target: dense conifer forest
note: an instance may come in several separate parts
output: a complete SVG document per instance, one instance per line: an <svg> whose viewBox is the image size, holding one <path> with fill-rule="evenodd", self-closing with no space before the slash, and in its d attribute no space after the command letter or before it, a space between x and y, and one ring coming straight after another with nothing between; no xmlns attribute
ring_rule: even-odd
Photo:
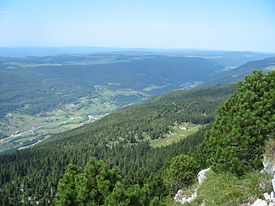
<svg viewBox="0 0 275 206"><path fill-rule="evenodd" d="M237 93L235 93L219 107L213 126L205 132L205 137L200 139L201 143L197 144L192 144L193 151L187 155L185 150L181 155L173 157L164 164L162 168L152 173L154 178L150 177L150 172L145 170L138 172L128 174L122 181L119 169L115 167L109 170L107 169L107 165L100 161L98 163L95 158L90 160L84 169L71 165L68 166L64 176L59 183L54 205L137 205L135 206L171 205L165 198L174 193L181 188L187 188L195 182L197 174L203 168L210 167L217 173L225 177L231 173L231 178L238 182L244 181L245 178L250 178L249 182L257 180L258 176L252 180L251 172L256 171L262 168L261 162L263 158L265 144L269 139L274 138L274 112L275 108L274 103L275 72L271 72L266 75L259 71L255 71L252 76L247 76L245 82L239 82L237 85ZM238 193L231 196L231 205L239 205L241 201L248 201L247 198L243 200L237 200ZM264 191L265 184L259 181L254 188L254 196L258 191L259 186ZM203 199L195 201L193 205L200 205L204 203ZM208 205L216 205L216 200ZM225 205L229 204L224 202Z"/></svg>

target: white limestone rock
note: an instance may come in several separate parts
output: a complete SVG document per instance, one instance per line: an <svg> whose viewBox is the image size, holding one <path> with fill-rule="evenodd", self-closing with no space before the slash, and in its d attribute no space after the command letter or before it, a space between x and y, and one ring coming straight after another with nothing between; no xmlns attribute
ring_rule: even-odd
<svg viewBox="0 0 275 206"><path fill-rule="evenodd" d="M178 191L174 197L175 202L177 202L183 204L192 202L197 196L197 187L194 192L191 196L187 197L183 197L182 195L183 189L178 190ZM202 170L198 173L198 178L199 186L206 178L206 173L210 171L210 168Z"/></svg>
<svg viewBox="0 0 275 206"><path fill-rule="evenodd" d="M176 202L183 204L192 202L197 196L197 192L196 191L198 190L195 190L194 194L193 192L191 196L187 197L183 197L182 194L183 190L181 189L180 189L175 196L174 199Z"/></svg>
<svg viewBox="0 0 275 206"><path fill-rule="evenodd" d="M264 200L258 199L250 206L268 206L268 203Z"/></svg>
<svg viewBox="0 0 275 206"><path fill-rule="evenodd" d="M271 175L275 174L275 165L273 165L270 161L269 162L265 156L262 162L264 169L264 171L268 173L269 174L273 174Z"/></svg>
<svg viewBox="0 0 275 206"><path fill-rule="evenodd" d="M272 182L273 191L275 192L275 175L274 177L271 182Z"/></svg>
<svg viewBox="0 0 275 206"><path fill-rule="evenodd" d="M185 190L181 189L180 190L179 189L174 197L174 199L176 202L180 202L182 198L181 195L181 193Z"/></svg>
<svg viewBox="0 0 275 206"><path fill-rule="evenodd" d="M212 169L210 168L206 168L208 169L201 170L198 174L198 181L200 185L206 178L206 173L210 171Z"/></svg>
<svg viewBox="0 0 275 206"><path fill-rule="evenodd" d="M265 200L267 201L271 201L271 197L270 194L266 193L263 194Z"/></svg>

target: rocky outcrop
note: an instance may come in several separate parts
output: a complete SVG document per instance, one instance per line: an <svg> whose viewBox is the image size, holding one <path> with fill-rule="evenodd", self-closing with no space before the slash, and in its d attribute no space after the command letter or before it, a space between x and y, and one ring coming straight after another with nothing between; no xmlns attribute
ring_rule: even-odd
<svg viewBox="0 0 275 206"><path fill-rule="evenodd" d="M210 171L210 168L202 170L198 173L198 181L200 185L206 178L206 173Z"/></svg>
<svg viewBox="0 0 275 206"><path fill-rule="evenodd" d="M239 206L275 206L275 154L274 147L275 149L275 144L272 145L274 145L272 150L272 154L271 152L267 152L262 162L264 169L260 172L269 174L273 177L270 183L272 186L273 191L270 193L265 193L262 195L262 199L257 199L255 202L251 203L246 203ZM199 186L206 178L206 173L210 171L210 168L202 170L198 173L198 180L199 184L192 194L189 196L185 196L183 195L184 189L179 190L175 196L174 195L174 200L179 203L183 204L191 202L196 199L197 195L197 191ZM269 158L266 157L269 156Z"/></svg>
<svg viewBox="0 0 275 206"><path fill-rule="evenodd" d="M264 167L262 172L265 172L272 175L275 175L275 165L265 157L264 158L262 162L263 166Z"/></svg>
<svg viewBox="0 0 275 206"><path fill-rule="evenodd" d="M199 184L198 186L191 195L191 196L186 197L183 195L182 194L184 191L184 189L182 189L178 190L178 191L174 197L174 200L179 203L183 204L191 202L197 197L197 190L199 186L206 178L206 173L210 171L210 168L202 170L198 173L198 180Z"/></svg>
<svg viewBox="0 0 275 206"><path fill-rule="evenodd" d="M268 206L268 203L264 200L258 199L250 206Z"/></svg>
<svg viewBox="0 0 275 206"><path fill-rule="evenodd" d="M194 200L197 196L197 190L196 188L193 194L192 192L192 195L188 197L184 197L182 194L182 193L184 190L185 189L182 189L178 190L178 191L174 197L174 200L179 203L183 204L188 203Z"/></svg>
<svg viewBox="0 0 275 206"><path fill-rule="evenodd" d="M262 162L264 167L262 171L260 172L265 173L267 173L273 176L273 180L272 178L271 182L273 189L273 190L270 194L266 193L263 194L264 199L258 199L252 204L247 204L247 206L275 206L275 165L265 157L264 158Z"/></svg>

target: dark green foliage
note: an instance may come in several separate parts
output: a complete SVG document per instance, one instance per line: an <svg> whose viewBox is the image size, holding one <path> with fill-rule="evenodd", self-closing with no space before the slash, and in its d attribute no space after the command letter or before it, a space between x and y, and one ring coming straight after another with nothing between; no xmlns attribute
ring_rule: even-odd
<svg viewBox="0 0 275 206"><path fill-rule="evenodd" d="M80 169L73 165L68 166L63 178L59 182L58 188L54 205L66 206L73 205L103 205L107 197L111 194L115 187L117 182L121 179L118 168L108 169L106 164L101 161L98 161L94 158L92 158L85 167L84 169Z"/></svg>
<svg viewBox="0 0 275 206"><path fill-rule="evenodd" d="M16 203L20 202L17 197L22 193L20 189L24 191L21 197L30 204L34 204L38 200L41 204L50 205L53 197L56 192L57 183L64 173L66 166L70 163L83 167L92 156L104 161L111 167L118 166L121 170L123 177L132 171L136 171L142 168L147 168L150 172L154 172L158 170L162 167L165 160L180 154L192 154L198 144L200 144L203 138L203 130L184 139L178 143L166 147L151 149L147 140L140 141L138 137L142 137L145 131L151 138L162 137L176 122L209 123L213 120L215 111L219 103L225 100L234 90L234 86L226 85L224 86L216 86L189 91L177 91L151 98L139 104L130 106L109 115L89 125L54 136L31 148L14 153L0 156L0 183L3 189L1 193L6 206L8 199ZM161 182L161 178L151 179L147 179L142 174L134 180L143 187L145 185L150 188L162 188ZM166 195L162 191L157 191L156 195L159 199ZM118 191L114 194L116 199L124 194ZM131 138L135 138L137 143L131 143ZM28 201L28 197L33 198ZM131 185L136 183L128 183Z"/></svg>
<svg viewBox="0 0 275 206"><path fill-rule="evenodd" d="M274 113L275 109L274 101L275 95L275 71L271 72L265 75L259 71L255 71L252 76L247 76L245 82L238 83L237 87L238 93L231 96L231 98L221 105L217 112L216 120L212 128L206 134L205 139L200 148L202 155L207 159L207 163L219 171L229 171L241 175L248 171L261 168L261 160L264 149L264 142L271 134L275 127Z"/></svg>
<svg viewBox="0 0 275 206"><path fill-rule="evenodd" d="M199 165L195 158L192 157L187 155L178 155L180 156L173 157L170 161L166 163L164 173L164 181L168 186L169 190L173 191L174 192L181 188L191 185L194 181L199 171L200 170Z"/></svg>
<svg viewBox="0 0 275 206"><path fill-rule="evenodd" d="M84 206L88 205L95 206L101 205L108 206L112 206L116 205L121 206L151 206L160 203L159 198L155 198L154 196L150 196L150 190L147 184L142 186L135 184L125 187L121 182L121 177L118 168L108 169L106 164L101 161L98 161L94 158L92 158L85 167L83 170L73 165L69 165L63 177L59 183L54 204L56 206Z"/></svg>
<svg viewBox="0 0 275 206"><path fill-rule="evenodd" d="M77 189L78 182L77 175L81 172L82 172L80 168L76 167L75 165L69 164L62 179L60 180L56 197L55 205L62 205L73 206L77 204Z"/></svg>
<svg viewBox="0 0 275 206"><path fill-rule="evenodd" d="M161 170L159 171L153 172L147 169L140 169L137 171L132 171L123 178L123 182L126 187L130 187L132 185L136 185L136 184L141 186L148 185L148 188L150 192L150 196L154 197L154 196L158 198L158 199L162 199L166 197L168 195L167 191L167 187L165 186L161 172Z"/></svg>

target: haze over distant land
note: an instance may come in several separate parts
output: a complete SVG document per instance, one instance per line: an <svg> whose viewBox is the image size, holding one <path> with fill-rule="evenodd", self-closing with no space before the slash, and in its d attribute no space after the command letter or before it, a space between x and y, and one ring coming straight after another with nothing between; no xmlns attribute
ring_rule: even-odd
<svg viewBox="0 0 275 206"><path fill-rule="evenodd" d="M226 56L232 58L236 58L237 61L241 60L241 63L238 65L245 63L241 59L243 58L247 58L251 60L256 60L268 57L275 56L275 52L256 52L234 51L210 50L194 50L178 49L161 49L139 48L131 48L99 47L77 46L73 47L67 46L69 47L0 47L0 57L16 57L39 56L66 55L82 55L91 54L89 55L106 53L113 54L126 54L131 55L135 54L144 55L156 55L177 56L196 57L200 57L220 59Z"/></svg>
<svg viewBox="0 0 275 206"><path fill-rule="evenodd" d="M196 49L252 51L275 52L275 0L233 0L229 1L217 0L208 1L198 0L191 1L179 0L168 1L162 0L156 0L148 1L144 0L134 1L119 0L111 1L81 0L77 1L67 0L49 0L45 1L27 0L0 0L0 47L48 47L81 46L131 48L143 48Z"/></svg>

